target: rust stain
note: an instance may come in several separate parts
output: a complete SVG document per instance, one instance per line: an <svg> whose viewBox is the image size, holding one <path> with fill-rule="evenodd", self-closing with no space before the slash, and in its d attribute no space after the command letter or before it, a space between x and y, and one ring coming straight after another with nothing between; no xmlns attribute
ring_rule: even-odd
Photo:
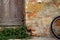
<svg viewBox="0 0 60 40"><path fill-rule="evenodd" d="M36 13L34 12L27 12L27 16L29 20L32 20L35 16L36 18Z"/></svg>
<svg viewBox="0 0 60 40"><path fill-rule="evenodd" d="M35 36L37 34L32 33L32 36Z"/></svg>
<svg viewBox="0 0 60 40"><path fill-rule="evenodd" d="M37 23L35 23L37 28L38 26L39 28L39 24Z"/></svg>
<svg viewBox="0 0 60 40"><path fill-rule="evenodd" d="M47 32L47 28L44 28L43 31L46 32Z"/></svg>
<svg viewBox="0 0 60 40"><path fill-rule="evenodd" d="M37 30L32 30L32 33L36 31Z"/></svg>
<svg viewBox="0 0 60 40"><path fill-rule="evenodd" d="M26 26L27 30L31 29L31 26Z"/></svg>
<svg viewBox="0 0 60 40"><path fill-rule="evenodd" d="M29 2L36 2L36 0L29 0Z"/></svg>

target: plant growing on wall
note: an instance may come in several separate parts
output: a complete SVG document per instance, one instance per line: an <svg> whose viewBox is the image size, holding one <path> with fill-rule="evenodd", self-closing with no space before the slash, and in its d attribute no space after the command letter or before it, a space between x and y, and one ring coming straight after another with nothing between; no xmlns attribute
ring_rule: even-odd
<svg viewBox="0 0 60 40"><path fill-rule="evenodd" d="M30 37L26 32L26 26L24 25L20 27L15 28L17 29L11 28L4 28L4 30L2 31L0 31L0 40L4 40L11 39L23 39L30 38Z"/></svg>

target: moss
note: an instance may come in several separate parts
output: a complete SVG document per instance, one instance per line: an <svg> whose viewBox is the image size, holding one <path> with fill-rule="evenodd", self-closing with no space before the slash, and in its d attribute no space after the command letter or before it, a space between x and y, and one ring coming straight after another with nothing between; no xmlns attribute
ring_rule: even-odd
<svg viewBox="0 0 60 40"><path fill-rule="evenodd" d="M0 31L0 40L4 40L7 39L5 40L10 39L25 39L30 37L26 32L26 26L23 25L23 26L16 28L17 29L11 28L4 28L4 30L2 31Z"/></svg>

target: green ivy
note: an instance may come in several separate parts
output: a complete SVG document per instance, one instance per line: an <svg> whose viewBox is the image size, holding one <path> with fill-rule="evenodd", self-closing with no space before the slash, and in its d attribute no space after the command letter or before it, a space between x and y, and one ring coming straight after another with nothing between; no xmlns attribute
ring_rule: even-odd
<svg viewBox="0 0 60 40"><path fill-rule="evenodd" d="M4 28L4 30L0 32L0 40L4 40L11 39L24 39L32 37L30 36L26 33L26 26L23 25L23 26L16 28L17 29L11 28Z"/></svg>

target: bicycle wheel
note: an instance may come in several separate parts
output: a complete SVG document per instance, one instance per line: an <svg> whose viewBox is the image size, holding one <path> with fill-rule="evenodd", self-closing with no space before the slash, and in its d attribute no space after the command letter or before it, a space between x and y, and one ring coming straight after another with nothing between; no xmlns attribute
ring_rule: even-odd
<svg viewBox="0 0 60 40"><path fill-rule="evenodd" d="M60 39L60 16L59 16L55 18L54 18L52 22L51 23L51 31L54 36L59 39Z"/></svg>

